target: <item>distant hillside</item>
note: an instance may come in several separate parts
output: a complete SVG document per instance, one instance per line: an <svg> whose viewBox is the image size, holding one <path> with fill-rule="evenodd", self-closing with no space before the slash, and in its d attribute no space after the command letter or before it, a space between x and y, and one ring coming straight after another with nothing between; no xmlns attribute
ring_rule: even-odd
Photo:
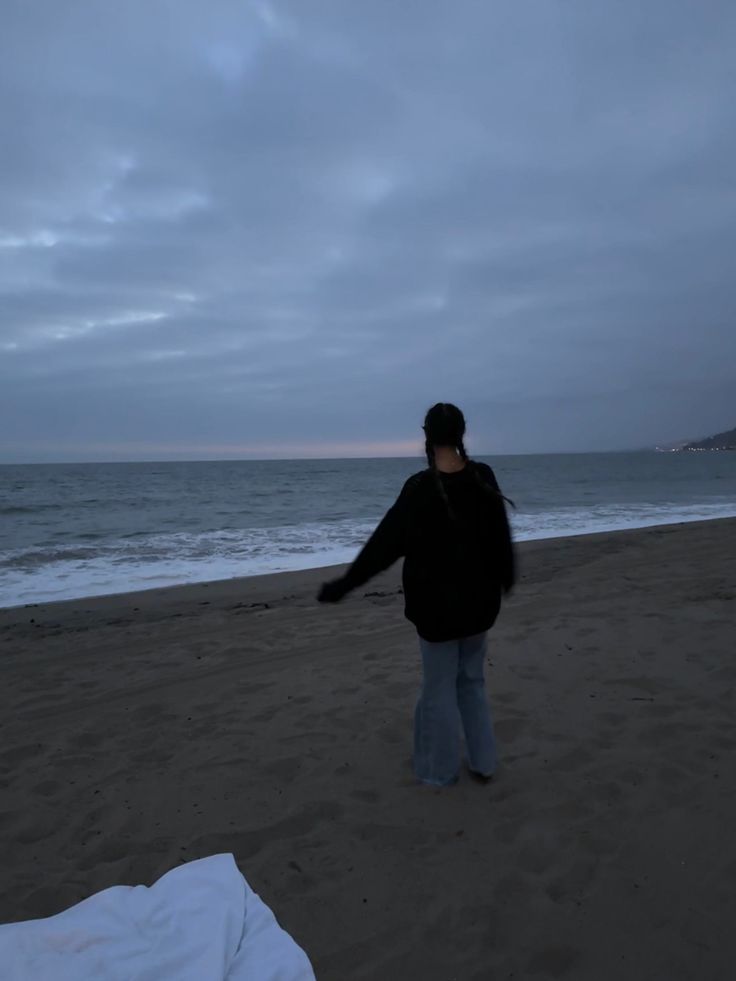
<svg viewBox="0 0 736 981"><path fill-rule="evenodd" d="M695 441L687 444L683 447L683 451L711 451L736 450L736 427L726 432L714 435L699 441Z"/></svg>
<svg viewBox="0 0 736 981"><path fill-rule="evenodd" d="M688 439L685 440L681 439L676 442L664 444L659 444L654 448L659 452L678 452L684 450L692 440Z"/></svg>

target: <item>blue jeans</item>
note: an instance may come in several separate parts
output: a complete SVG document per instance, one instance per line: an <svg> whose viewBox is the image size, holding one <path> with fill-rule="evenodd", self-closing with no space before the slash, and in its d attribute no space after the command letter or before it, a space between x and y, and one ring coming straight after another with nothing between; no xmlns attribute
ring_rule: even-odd
<svg viewBox="0 0 736 981"><path fill-rule="evenodd" d="M423 683L415 714L414 761L415 774L422 783L443 786L456 783L460 768L460 720L464 731L469 768L482 776L490 776L495 771L497 759L492 720L485 689L483 670L487 635L482 634L470 638L442 643L431 643L419 638L423 664Z"/></svg>

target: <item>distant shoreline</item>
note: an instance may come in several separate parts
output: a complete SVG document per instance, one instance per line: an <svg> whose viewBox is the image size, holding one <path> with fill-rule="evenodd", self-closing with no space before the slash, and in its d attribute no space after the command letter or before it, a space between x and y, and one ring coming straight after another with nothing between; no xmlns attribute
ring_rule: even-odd
<svg viewBox="0 0 736 981"><path fill-rule="evenodd" d="M736 452L736 447L686 447L678 450L670 451L658 451L661 452L690 453L723 453Z"/></svg>

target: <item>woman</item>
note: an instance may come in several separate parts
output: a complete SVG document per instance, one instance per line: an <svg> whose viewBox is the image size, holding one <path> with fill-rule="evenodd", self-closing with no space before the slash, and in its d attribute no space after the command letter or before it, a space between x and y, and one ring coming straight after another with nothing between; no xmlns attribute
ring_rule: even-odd
<svg viewBox="0 0 736 981"><path fill-rule="evenodd" d="M424 425L428 469L413 475L345 576L322 586L319 602L335 603L404 556L403 580L407 618L417 627L423 662L423 684L415 715L414 768L419 782L439 786L456 783L460 768L459 714L463 724L470 772L484 780L492 778L497 762L492 722L485 690L483 671L487 634L499 614L502 593L509 593L514 583L514 554L504 499L490 466L469 460L464 446L465 418L455 405L440 403L428 411Z"/></svg>

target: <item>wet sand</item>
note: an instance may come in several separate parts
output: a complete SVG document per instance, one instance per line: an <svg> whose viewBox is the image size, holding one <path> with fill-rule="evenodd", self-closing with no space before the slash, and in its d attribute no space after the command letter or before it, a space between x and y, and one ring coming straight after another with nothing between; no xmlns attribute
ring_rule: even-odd
<svg viewBox="0 0 736 981"><path fill-rule="evenodd" d="M111 884L150 882L183 860L233 851L244 874L312 958L319 980L448 981L533 978L731 981L736 953L736 519L534 543L521 546L523 579L492 635L487 673L503 764L493 784L482 787L464 776L454 789L415 787L410 770L411 718L419 676L415 636L403 617L396 570L335 609L319 607L312 599L323 570L0 611L0 922L49 915Z"/></svg>

